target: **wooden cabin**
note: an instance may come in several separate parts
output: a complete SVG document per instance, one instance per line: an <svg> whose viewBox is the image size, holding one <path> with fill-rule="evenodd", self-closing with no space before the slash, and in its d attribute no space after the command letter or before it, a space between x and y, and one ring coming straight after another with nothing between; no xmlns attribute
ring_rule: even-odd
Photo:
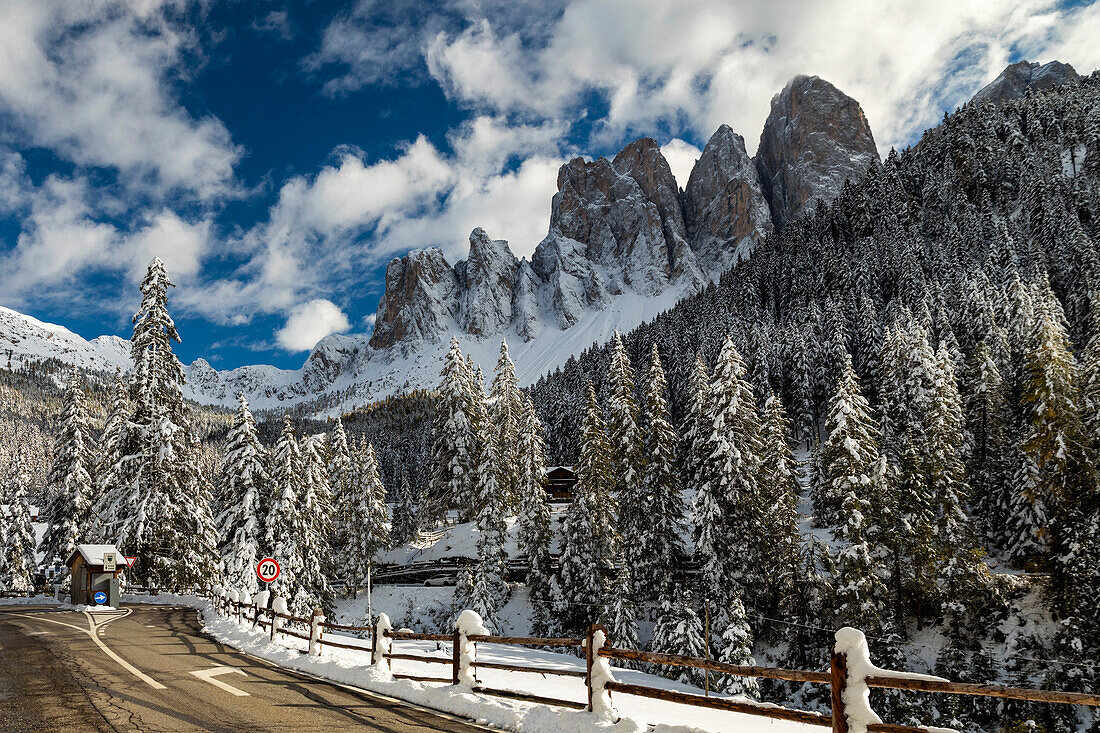
<svg viewBox="0 0 1100 733"><path fill-rule="evenodd" d="M546 473L547 482L546 489L551 502L569 502L573 496L573 490L577 482L577 475L572 466L554 466L547 468Z"/></svg>
<svg viewBox="0 0 1100 733"><path fill-rule="evenodd" d="M126 566L126 559L114 544L95 545L91 544L82 544L77 546L66 562L70 572L71 581L70 602L74 605L106 605L118 607L119 589L118 575ZM100 593L104 594L97 600L96 596Z"/></svg>

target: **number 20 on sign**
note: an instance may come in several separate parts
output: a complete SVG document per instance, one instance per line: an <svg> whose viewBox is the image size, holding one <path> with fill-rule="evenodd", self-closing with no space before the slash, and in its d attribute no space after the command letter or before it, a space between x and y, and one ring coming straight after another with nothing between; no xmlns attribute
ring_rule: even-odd
<svg viewBox="0 0 1100 733"><path fill-rule="evenodd" d="M280 573L280 567L278 562L272 558L264 558L257 563L256 571L258 578L266 583L270 583L277 579Z"/></svg>

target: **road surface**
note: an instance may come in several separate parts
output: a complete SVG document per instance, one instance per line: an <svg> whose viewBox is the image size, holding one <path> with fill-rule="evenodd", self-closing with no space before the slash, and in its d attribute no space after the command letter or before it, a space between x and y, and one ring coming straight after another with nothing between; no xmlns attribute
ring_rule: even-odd
<svg viewBox="0 0 1100 733"><path fill-rule="evenodd" d="M331 731L355 729L390 733L420 733L431 731L462 733L486 730L470 723L365 692L293 672L243 654L205 637L194 609L136 605L114 612L95 613L14 607L0 607L0 731Z"/></svg>

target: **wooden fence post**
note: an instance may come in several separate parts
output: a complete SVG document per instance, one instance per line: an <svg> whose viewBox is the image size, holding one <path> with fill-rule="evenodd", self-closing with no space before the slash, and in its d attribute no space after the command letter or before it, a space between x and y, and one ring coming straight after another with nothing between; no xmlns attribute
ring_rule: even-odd
<svg viewBox="0 0 1100 733"><path fill-rule="evenodd" d="M452 665L452 684L458 685L459 681L461 661L461 635L456 623L456 627L453 634Z"/></svg>
<svg viewBox="0 0 1100 733"><path fill-rule="evenodd" d="M270 638L272 642L275 640L275 612L274 608L268 609L270 617Z"/></svg>
<svg viewBox="0 0 1100 733"><path fill-rule="evenodd" d="M848 733L849 729L843 697L847 680L847 662L845 653L833 651L831 658L831 695L832 717L832 729L834 733Z"/></svg>

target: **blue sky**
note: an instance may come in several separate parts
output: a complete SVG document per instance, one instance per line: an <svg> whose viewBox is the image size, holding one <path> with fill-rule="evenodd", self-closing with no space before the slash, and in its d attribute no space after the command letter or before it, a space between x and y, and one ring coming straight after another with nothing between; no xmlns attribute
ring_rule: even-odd
<svg viewBox="0 0 1100 733"><path fill-rule="evenodd" d="M926 2L830 0L758 3L708 0L576 0L572 2L305 0L299 2L158 0L0 0L0 303L86 335L128 334L141 272L152 255L162 256L179 286L170 301L185 342L178 351L186 362L203 355L220 368L261 362L296 368L314 341L329 332L368 332L388 260L413 248L438 244L452 261L463 256L470 229L479 225L527 256L545 233L558 165L573 155L607 155L642 134L657 138L681 180L714 128L728 122L754 151L772 97L794 73L819 74L862 102L881 151L908 144L1012 61L1061 59L1085 74L1100 65L1100 14L1095 4L1030 0Z"/></svg>

